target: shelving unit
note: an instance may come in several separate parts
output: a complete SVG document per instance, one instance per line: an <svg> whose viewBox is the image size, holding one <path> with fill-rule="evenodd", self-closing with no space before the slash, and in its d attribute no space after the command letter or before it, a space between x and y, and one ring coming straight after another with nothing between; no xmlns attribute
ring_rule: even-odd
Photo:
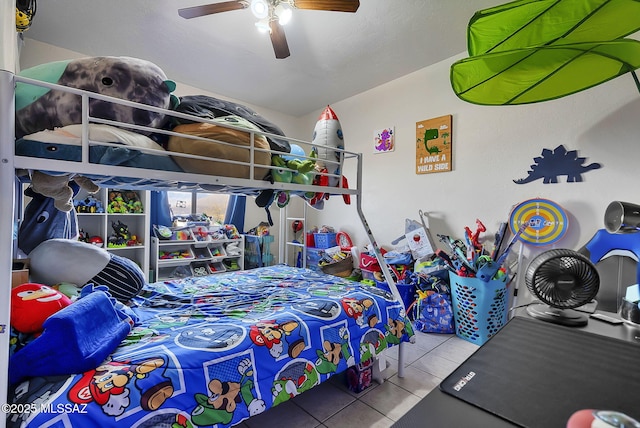
<svg viewBox="0 0 640 428"><path fill-rule="evenodd" d="M308 260L308 253L307 253L305 228L307 227L306 216L307 204L302 204L302 216L289 216L289 206L281 207L282 212L280 218L280 227L281 235L285 238L279 242L279 256L280 260L285 260L288 265L306 268ZM292 224L296 221L302 221L303 225L303 229L301 232L301 242L297 241L293 233ZM297 255L301 253L300 257Z"/></svg>
<svg viewBox="0 0 640 428"><path fill-rule="evenodd" d="M151 237L151 264L152 280L157 281L184 278L188 276L200 276L244 269L244 235L234 239L223 239L197 240L193 233L187 228L189 235L186 239L160 239L156 237Z"/></svg>
<svg viewBox="0 0 640 428"><path fill-rule="evenodd" d="M117 193L124 194L129 193L137 198L140 204L136 204L138 212L108 212L110 188L101 188L96 195L89 195L81 190L73 201L83 201L91 200L90 196L94 197L93 201L99 205L83 208L75 206L79 230L89 239L99 237L102 241L102 247L109 251L132 260L139 265L147 278L149 278L149 236L151 227L148 209L150 202L149 192L142 190L133 191L118 189ZM116 235L114 225L127 225L130 239L119 245L109 245L109 238ZM96 212L101 204L103 212Z"/></svg>

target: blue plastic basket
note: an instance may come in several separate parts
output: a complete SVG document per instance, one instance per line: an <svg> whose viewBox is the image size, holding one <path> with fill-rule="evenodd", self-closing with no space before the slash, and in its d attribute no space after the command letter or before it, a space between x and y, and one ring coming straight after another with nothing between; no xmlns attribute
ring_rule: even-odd
<svg viewBox="0 0 640 428"><path fill-rule="evenodd" d="M485 282L477 278L461 277L450 271L450 283L454 313L456 335L461 338L477 345L482 345L500 330L507 323L508 309L508 296L506 281L496 280Z"/></svg>
<svg viewBox="0 0 640 428"><path fill-rule="evenodd" d="M336 239L337 233L314 233L314 238L315 248L325 249L328 248L333 247L337 245Z"/></svg>

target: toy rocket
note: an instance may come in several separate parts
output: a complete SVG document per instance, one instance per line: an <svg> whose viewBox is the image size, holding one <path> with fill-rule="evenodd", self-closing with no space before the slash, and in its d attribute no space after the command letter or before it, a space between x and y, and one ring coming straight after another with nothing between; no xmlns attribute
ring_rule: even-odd
<svg viewBox="0 0 640 428"><path fill-rule="evenodd" d="M341 169L340 152L330 149L335 148L344 149L344 143L342 129L336 113L328 105L321 114L315 126L313 134L312 143L320 146L314 146L313 151L317 154L316 164L316 168L319 172L326 168L327 172L334 174L340 174ZM329 177L328 186L336 187L340 181L340 177Z"/></svg>

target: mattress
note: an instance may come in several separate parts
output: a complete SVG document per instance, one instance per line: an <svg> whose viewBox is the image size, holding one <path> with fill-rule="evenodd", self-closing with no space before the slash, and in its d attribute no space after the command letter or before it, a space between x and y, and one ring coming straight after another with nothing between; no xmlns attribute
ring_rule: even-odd
<svg viewBox="0 0 640 428"><path fill-rule="evenodd" d="M89 162L98 164L122 166L171 171L182 171L170 155L162 153L164 149L150 138L144 135L107 125L89 124L89 142L114 143L119 146L110 146L90 145L89 150ZM81 138L82 125L70 125L52 130L47 130L24 136L16 141L16 155L61 160L81 162L82 153Z"/></svg>
<svg viewBox="0 0 640 428"><path fill-rule="evenodd" d="M115 351L97 369L73 375L30 378L9 391L9 404L23 411L7 415L7 426L84 426L170 427L203 426L225 427L234 425L298 395L353 365L379 355L387 347L411 340L413 332L402 305L388 291L309 270L283 265L149 284L134 301L132 308L140 320Z"/></svg>

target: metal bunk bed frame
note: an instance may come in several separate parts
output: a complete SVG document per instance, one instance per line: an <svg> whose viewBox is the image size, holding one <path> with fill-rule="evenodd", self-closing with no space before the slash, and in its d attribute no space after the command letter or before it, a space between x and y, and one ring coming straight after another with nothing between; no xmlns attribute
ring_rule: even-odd
<svg viewBox="0 0 640 428"><path fill-rule="evenodd" d="M15 208L19 189L16 172L20 170L40 170L89 175L96 184L102 185L101 176L107 181L112 177L125 177L132 180L121 186L145 190L191 190L243 194L255 194L255 190L269 189L296 192L323 192L335 195L354 195L358 214L394 296L401 302L403 301L363 213L361 201L362 175L362 154L338 149L346 167L350 164L346 161L355 161L357 175L356 188L328 187L266 181L254 178L253 160L248 164L231 161L227 162L250 166L250 179L234 178L188 173L95 164L89 162L89 145L115 146L111 143L97 143L89 141L88 123L95 123L124 126L133 131L146 129L139 126L122 124L89 116L89 99L92 98L144 109L184 119L221 124L180 113L142 105L127 101L75 89L24 78L16 75L17 39L15 28L15 2L6 2L0 9L5 21L0 34L0 43L3 53L0 59L0 194L3 200L0 204L0 272L7 280L0 282L0 292L5 297L1 299L0 318L0 404L7 403L8 362L9 350L11 273L12 267ZM55 160L15 155L15 117L14 90L17 81L71 92L80 95L83 103L82 154L81 162ZM280 139L308 148L314 145L303 141L266 133L251 131L251 143L257 134ZM404 341L399 346L399 359L398 376L404 377ZM172 156L206 159L202 157L166 152ZM0 420L0 428L4 427L6 422L4 416ZM260 151L252 145L250 149L252 160L254 151ZM180 135L167 131L158 131L173 135ZM115 187L109 182L108 187Z"/></svg>

